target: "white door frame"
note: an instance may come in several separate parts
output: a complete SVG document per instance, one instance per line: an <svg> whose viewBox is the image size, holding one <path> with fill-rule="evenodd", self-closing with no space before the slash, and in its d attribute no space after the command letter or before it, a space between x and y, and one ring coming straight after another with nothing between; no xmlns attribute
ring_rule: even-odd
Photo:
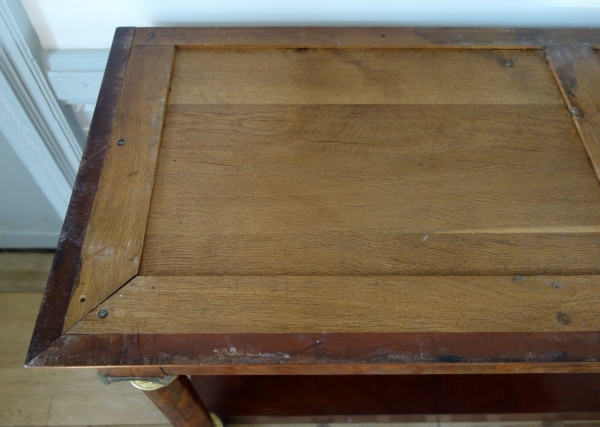
<svg viewBox="0 0 600 427"><path fill-rule="evenodd" d="M36 34L22 5L19 0L0 0L0 129L60 217L64 219L82 152L82 147L48 83L38 60L41 50Z"/></svg>

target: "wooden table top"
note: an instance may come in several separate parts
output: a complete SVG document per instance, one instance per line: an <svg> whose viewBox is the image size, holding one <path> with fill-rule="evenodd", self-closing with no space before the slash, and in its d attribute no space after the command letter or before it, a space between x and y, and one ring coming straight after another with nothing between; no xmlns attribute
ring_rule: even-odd
<svg viewBox="0 0 600 427"><path fill-rule="evenodd" d="M594 48L600 45L599 30L378 28L118 28L75 187L27 359L27 366L161 367L163 372L195 374L236 373L304 374L341 373L600 372L600 59Z"/></svg>

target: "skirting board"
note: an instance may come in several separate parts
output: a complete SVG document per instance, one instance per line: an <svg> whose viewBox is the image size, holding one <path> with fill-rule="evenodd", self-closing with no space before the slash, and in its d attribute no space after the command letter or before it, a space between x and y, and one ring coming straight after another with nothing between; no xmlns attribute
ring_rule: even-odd
<svg viewBox="0 0 600 427"><path fill-rule="evenodd" d="M95 104L97 99L108 56L108 50L55 50L44 53L44 63L48 80L58 100L70 105Z"/></svg>

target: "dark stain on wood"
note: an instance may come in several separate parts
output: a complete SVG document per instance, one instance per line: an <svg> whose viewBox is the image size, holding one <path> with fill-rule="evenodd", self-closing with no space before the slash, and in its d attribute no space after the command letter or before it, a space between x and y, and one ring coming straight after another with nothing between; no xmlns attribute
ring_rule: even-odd
<svg viewBox="0 0 600 427"><path fill-rule="evenodd" d="M462 361L462 357L449 354L445 354L439 357L438 356L438 361L444 363L458 363Z"/></svg>

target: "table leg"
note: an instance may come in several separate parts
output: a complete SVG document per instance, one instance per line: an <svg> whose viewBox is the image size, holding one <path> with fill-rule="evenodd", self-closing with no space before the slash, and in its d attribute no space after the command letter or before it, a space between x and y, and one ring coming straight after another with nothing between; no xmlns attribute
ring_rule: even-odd
<svg viewBox="0 0 600 427"><path fill-rule="evenodd" d="M145 393L175 427L223 427L223 423L216 415L209 413L204 404L196 392L187 376L181 374L167 386L145 381L131 381L134 386L143 390Z"/></svg>

